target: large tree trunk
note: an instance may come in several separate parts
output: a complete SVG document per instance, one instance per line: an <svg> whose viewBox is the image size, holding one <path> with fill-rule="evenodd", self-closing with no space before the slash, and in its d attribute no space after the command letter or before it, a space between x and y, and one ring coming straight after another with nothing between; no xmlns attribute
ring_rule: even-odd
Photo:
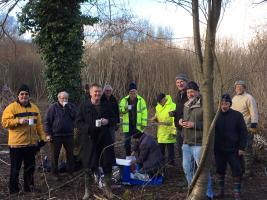
<svg viewBox="0 0 267 200"><path fill-rule="evenodd" d="M199 64L198 69L194 69L199 73L197 78L200 78L201 91L203 99L202 103L203 107L203 134L202 149L202 153L200 161L199 166L193 180L188 192L187 200L199 200L206 199L206 193L209 173L211 164L211 160L213 153L213 132L214 122L212 123L214 116L214 109L213 86L214 62L214 51L216 35L216 30L218 22L220 16L221 4L221 0L209 0L208 5L208 17L206 34L205 43L204 58L202 60L202 53L200 45L199 28L199 13L198 15L199 4L198 0L192 0L192 6L193 22L195 50L197 54Z"/></svg>

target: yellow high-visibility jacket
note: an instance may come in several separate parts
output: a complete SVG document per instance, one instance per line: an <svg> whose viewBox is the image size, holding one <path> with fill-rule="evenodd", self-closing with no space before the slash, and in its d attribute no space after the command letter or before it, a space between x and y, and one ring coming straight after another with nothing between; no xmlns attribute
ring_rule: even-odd
<svg viewBox="0 0 267 200"><path fill-rule="evenodd" d="M38 108L35 104L31 103L30 102L30 106L26 107L23 106L16 101L7 106L3 113L2 118L2 124L3 128L7 128L8 130L8 145L13 146L26 146L38 144L37 143L38 140L46 140L46 137L41 120L40 112ZM34 119L34 125L23 124L23 125L19 124L19 119L21 118Z"/></svg>
<svg viewBox="0 0 267 200"><path fill-rule="evenodd" d="M137 105L137 115L136 128L142 132L147 125L147 118L148 116L146 103L144 99L141 96L137 95L137 100L138 98ZM120 112L122 115L122 128L124 133L129 132L129 113L126 107L128 103L129 95L121 99L119 106Z"/></svg>
<svg viewBox="0 0 267 200"><path fill-rule="evenodd" d="M166 95L166 98L167 100L163 107L162 105L158 103L156 107L156 112L155 117L159 123L163 123L158 126L157 135L158 143L175 143L176 141L176 130L174 122L174 117L170 117L169 112L171 111L175 111L176 107L176 105L172 100L171 96L170 95ZM162 124L165 123L167 124Z"/></svg>

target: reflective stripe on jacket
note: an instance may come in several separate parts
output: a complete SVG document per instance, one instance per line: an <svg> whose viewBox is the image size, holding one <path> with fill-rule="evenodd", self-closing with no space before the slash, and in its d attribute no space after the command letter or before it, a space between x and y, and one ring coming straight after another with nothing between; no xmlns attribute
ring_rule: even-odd
<svg viewBox="0 0 267 200"><path fill-rule="evenodd" d="M166 95L166 98L167 100L163 107L162 105L158 103L156 107L156 118L159 123L166 123L166 125L160 125L158 126L157 137L158 143L175 143L176 141L176 128L174 122L174 117L170 117L169 114L170 111L174 111L176 109L176 105L172 100L171 96L170 95Z"/></svg>
<svg viewBox="0 0 267 200"><path fill-rule="evenodd" d="M2 118L2 124L3 128L7 128L8 130L8 145L13 146L24 146L37 144L38 139L39 140L45 140L45 134L43 128L43 126L41 120L40 112L38 108L35 104L31 103L30 102L30 106L26 107L23 106L16 101L7 106L3 113ZM19 124L19 119L21 118L34 119L34 125L23 124L23 125Z"/></svg>
<svg viewBox="0 0 267 200"><path fill-rule="evenodd" d="M147 108L145 100L141 97L142 96L137 95L138 102L137 103L137 115L136 128L141 131L143 131L144 127L147 126ZM124 133L129 132L129 113L125 108L128 103L129 95L121 99L119 106L120 112L122 115L122 128Z"/></svg>

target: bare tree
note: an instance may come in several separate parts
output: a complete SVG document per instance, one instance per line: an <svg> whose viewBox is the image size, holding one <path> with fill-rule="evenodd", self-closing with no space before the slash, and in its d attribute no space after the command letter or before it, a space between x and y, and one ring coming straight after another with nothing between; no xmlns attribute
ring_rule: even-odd
<svg viewBox="0 0 267 200"><path fill-rule="evenodd" d="M201 200L206 198L206 192L209 173L211 163L211 159L213 150L213 131L214 105L213 88L215 61L215 49L216 31L220 16L222 5L222 0L214 0L202 1L194 0L190 1L178 0L167 0L167 2L175 3L177 5L182 7L192 14L193 22L193 33L194 43L197 60L198 65L193 67L194 76L196 80L199 80L201 88L203 99L203 132L202 149L202 153L199 165L189 189L187 199L190 200ZM205 19L206 31L204 43L202 42L200 34L200 11Z"/></svg>

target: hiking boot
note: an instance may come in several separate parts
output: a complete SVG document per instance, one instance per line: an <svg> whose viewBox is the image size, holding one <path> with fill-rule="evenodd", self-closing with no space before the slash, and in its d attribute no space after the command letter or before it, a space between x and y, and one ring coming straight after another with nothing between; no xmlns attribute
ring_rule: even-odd
<svg viewBox="0 0 267 200"><path fill-rule="evenodd" d="M224 197L224 192L218 192L220 193L215 193L214 196L214 198L219 199L225 198Z"/></svg>
<svg viewBox="0 0 267 200"><path fill-rule="evenodd" d="M108 174L104 176L104 182L103 191L105 196L109 199L110 199L114 198L114 194L112 192L111 187L112 179L111 174Z"/></svg>
<svg viewBox="0 0 267 200"><path fill-rule="evenodd" d="M89 181L90 177L89 179L89 175L86 171L85 173L85 191L84 195L82 199L85 200L89 199L90 195L88 194L90 194L89 185L90 185Z"/></svg>
<svg viewBox="0 0 267 200"><path fill-rule="evenodd" d="M234 195L234 199L237 200L241 200L240 193L235 193Z"/></svg>
<svg viewBox="0 0 267 200"><path fill-rule="evenodd" d="M48 180L53 181L59 181L60 179L58 174L50 174L52 175L48 177Z"/></svg>
<svg viewBox="0 0 267 200"><path fill-rule="evenodd" d="M233 177L234 183L234 199L237 200L241 200L240 194L241 188L241 177Z"/></svg>

